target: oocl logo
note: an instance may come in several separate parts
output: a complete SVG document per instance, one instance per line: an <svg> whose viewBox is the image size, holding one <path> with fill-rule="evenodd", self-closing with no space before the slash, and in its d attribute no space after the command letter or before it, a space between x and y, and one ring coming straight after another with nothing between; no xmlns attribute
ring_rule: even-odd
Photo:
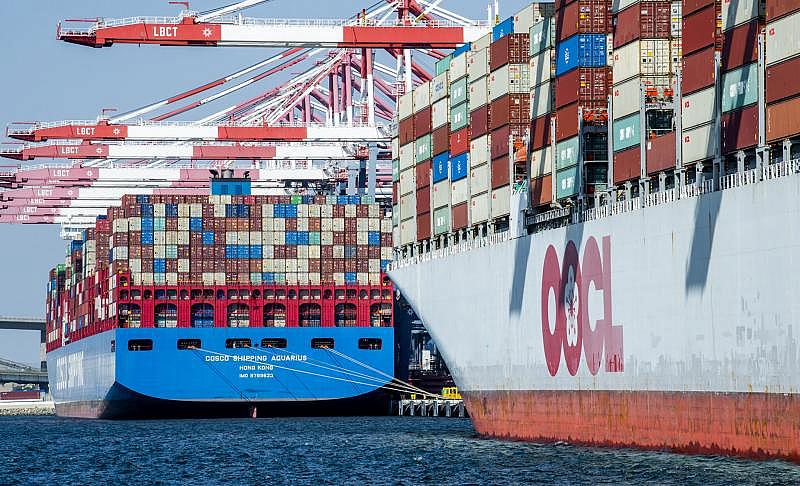
<svg viewBox="0 0 800 486"><path fill-rule="evenodd" d="M573 376L577 374L583 354L590 373L596 375L603 364L606 372L623 372L623 331L621 325L613 325L612 313L611 250L610 235L602 239L602 255L596 239L590 236L584 245L582 261L574 241L567 242L561 262L555 246L551 245L547 248L543 265L541 297L541 320L544 350L549 373L554 376L558 373L561 362L562 352L569 372ZM602 303L603 317L591 323L589 314L590 290L592 286L596 292L602 292Z"/></svg>

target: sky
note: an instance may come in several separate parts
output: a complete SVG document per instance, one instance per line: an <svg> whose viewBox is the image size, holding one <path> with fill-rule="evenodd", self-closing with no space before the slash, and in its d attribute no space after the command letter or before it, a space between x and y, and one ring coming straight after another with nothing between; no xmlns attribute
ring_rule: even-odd
<svg viewBox="0 0 800 486"><path fill-rule="evenodd" d="M58 42L55 37L57 23L63 19L149 15L176 15L180 7L168 4L167 0L138 0L134 2L119 0L3 0L0 4L0 16L3 20L0 32L0 59L2 63L0 78L0 128L14 121L50 121L68 119L95 119L103 108L114 108L124 112L190 89L234 72L269 57L273 51L261 48L196 48L121 45L110 48L95 49ZM65 248L57 226L0 225L0 254L5 255L0 276L0 316L43 317L47 271L64 260ZM345 18L372 4L368 1L336 0L274 0L246 11L247 16L282 18ZM0 331L0 357L24 363L39 363L39 352L36 332ZM440 5L468 18L485 19L488 0L445 0ZM500 0L500 15L506 18L527 4L531 0ZM193 10L202 11L231 4L234 0L195 0L190 3ZM241 100L259 94L292 74L291 71L269 83L242 90ZM182 119L199 119L204 113L191 113ZM230 100L214 107L230 106ZM8 165L8 161L0 160L0 165Z"/></svg>

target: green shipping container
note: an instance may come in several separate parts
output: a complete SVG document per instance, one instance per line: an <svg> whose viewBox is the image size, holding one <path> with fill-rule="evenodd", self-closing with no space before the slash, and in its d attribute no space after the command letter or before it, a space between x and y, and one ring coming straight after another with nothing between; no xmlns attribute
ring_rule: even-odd
<svg viewBox="0 0 800 486"><path fill-rule="evenodd" d="M431 135L429 134L415 140L415 164L419 164L432 158Z"/></svg>
<svg viewBox="0 0 800 486"><path fill-rule="evenodd" d="M312 245L320 245L321 243L321 236L320 232L309 232L309 244Z"/></svg>
<svg viewBox="0 0 800 486"><path fill-rule="evenodd" d="M398 182L399 180L399 160L393 160L392 163L392 178L393 182Z"/></svg>
<svg viewBox="0 0 800 486"><path fill-rule="evenodd" d="M454 132L468 125L469 123L468 108L468 104L465 102L457 106L455 106L451 109L450 128L451 132Z"/></svg>
<svg viewBox="0 0 800 486"><path fill-rule="evenodd" d="M434 210L434 234L439 235L450 231L450 223L451 211L449 206L441 208Z"/></svg>
<svg viewBox="0 0 800 486"><path fill-rule="evenodd" d="M636 114L613 121L613 125L612 132L614 137L613 142L613 151L620 151L640 144L640 116L637 112Z"/></svg>
<svg viewBox="0 0 800 486"><path fill-rule="evenodd" d="M555 32L554 23L555 17L549 17L533 25L530 30L530 55L531 57L547 49L555 46Z"/></svg>
<svg viewBox="0 0 800 486"><path fill-rule="evenodd" d="M460 104L466 102L468 97L468 93L467 78L463 77L450 85L450 89L449 93L451 106L455 106Z"/></svg>
<svg viewBox="0 0 800 486"><path fill-rule="evenodd" d="M394 204L392 207L392 221L393 227L397 227L399 225L400 219L400 208L398 204ZM400 202L398 201L394 201L395 203Z"/></svg>
<svg viewBox="0 0 800 486"><path fill-rule="evenodd" d="M739 109L743 107L758 102L758 80L757 63L753 63L746 65L722 75L722 111L726 112Z"/></svg>
<svg viewBox="0 0 800 486"><path fill-rule="evenodd" d="M557 156L557 169L562 169L576 165L579 160L579 140L577 136L558 143L556 146Z"/></svg>
<svg viewBox="0 0 800 486"><path fill-rule="evenodd" d="M452 60L452 55L449 55L444 58L436 62L435 66L436 74L437 76L443 73L449 69L451 60Z"/></svg>
<svg viewBox="0 0 800 486"><path fill-rule="evenodd" d="M291 196L290 202L295 205L300 204L302 204L302 196L296 195L298 196Z"/></svg>
<svg viewBox="0 0 800 486"><path fill-rule="evenodd" d="M557 179L556 195L557 199L561 199L576 195L578 190L577 178L578 176L578 165L574 166L557 172Z"/></svg>

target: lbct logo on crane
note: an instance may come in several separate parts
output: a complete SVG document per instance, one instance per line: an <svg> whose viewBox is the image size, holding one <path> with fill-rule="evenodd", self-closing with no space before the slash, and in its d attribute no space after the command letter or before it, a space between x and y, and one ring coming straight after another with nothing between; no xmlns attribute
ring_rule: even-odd
<svg viewBox="0 0 800 486"><path fill-rule="evenodd" d="M602 253L595 237L589 237L585 242L582 262L579 257L579 249L572 240L567 243L561 263L555 246L551 245L547 248L543 265L541 295L541 325L546 362L551 376L556 376L561 364L562 350L569 374L576 375L583 355L590 373L596 375L604 362L605 372L623 372L623 331L621 325L613 325L612 307L611 256L611 236L604 236L602 240ZM602 291L603 317L591 324L589 314L590 288L593 284L595 292ZM551 301L555 315L550 317Z"/></svg>

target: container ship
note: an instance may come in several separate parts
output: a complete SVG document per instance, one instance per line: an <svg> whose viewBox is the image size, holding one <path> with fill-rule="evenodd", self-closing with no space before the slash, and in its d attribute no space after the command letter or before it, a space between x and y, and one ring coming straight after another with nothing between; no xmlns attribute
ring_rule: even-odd
<svg viewBox="0 0 800 486"><path fill-rule="evenodd" d="M458 50L437 64L437 77L400 98L394 149L393 225L396 256L388 274L428 328L445 358L479 434L501 438L800 460L800 358L796 325L800 311L795 293L800 266L800 82L800 5L797 1L713 0L656 1L558 0L553 4L534 4L495 26L491 34Z"/></svg>
<svg viewBox="0 0 800 486"><path fill-rule="evenodd" d="M250 181L229 170L211 181L211 195L127 195L78 240L70 242L65 263L51 270L47 296L46 347L50 388L58 416L93 418L140 418L209 416L385 414L389 402L383 388L393 380L395 369L395 340L393 324L393 286L383 271L391 258L391 221L369 196L248 196Z"/></svg>

